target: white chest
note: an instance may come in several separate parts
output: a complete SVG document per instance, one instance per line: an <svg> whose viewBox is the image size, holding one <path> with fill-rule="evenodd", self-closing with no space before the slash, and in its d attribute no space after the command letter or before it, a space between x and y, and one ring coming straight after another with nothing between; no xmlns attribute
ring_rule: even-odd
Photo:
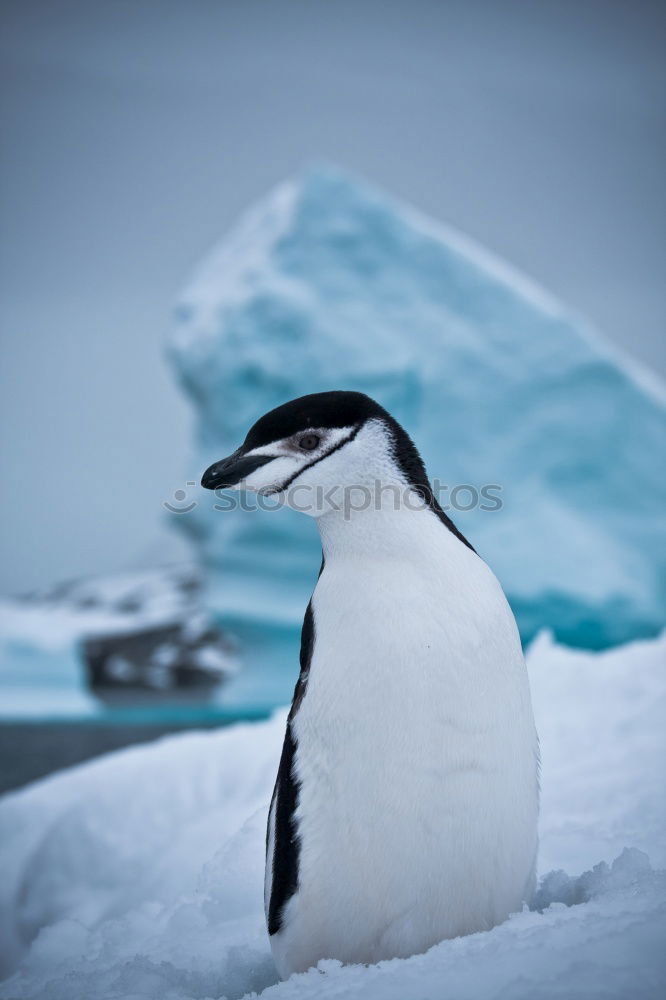
<svg viewBox="0 0 666 1000"><path fill-rule="evenodd" d="M518 907L530 890L536 849L536 743L526 673L514 622L498 583L480 559L438 527L433 539L414 539L414 558L333 558L328 560L313 597L315 638L307 691L292 724L296 742L295 772L299 783L297 822L300 843L299 888L286 909L284 927L273 947L277 961L284 969L305 968L323 954L349 961L370 961L422 951L440 939L489 927Z"/></svg>

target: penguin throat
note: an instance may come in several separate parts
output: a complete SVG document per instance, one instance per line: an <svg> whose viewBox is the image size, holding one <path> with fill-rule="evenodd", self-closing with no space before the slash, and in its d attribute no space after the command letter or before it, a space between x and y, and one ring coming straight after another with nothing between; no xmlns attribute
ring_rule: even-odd
<svg viewBox="0 0 666 1000"><path fill-rule="evenodd" d="M329 511L317 519L325 561L339 557L374 557L390 556L403 557L422 547L424 535L428 535L431 531L441 530L441 526L432 512L413 491L403 485L398 488L396 483L395 495L400 497L400 506L394 507L392 498L393 490L376 503L374 497L360 510L358 502L337 510Z"/></svg>

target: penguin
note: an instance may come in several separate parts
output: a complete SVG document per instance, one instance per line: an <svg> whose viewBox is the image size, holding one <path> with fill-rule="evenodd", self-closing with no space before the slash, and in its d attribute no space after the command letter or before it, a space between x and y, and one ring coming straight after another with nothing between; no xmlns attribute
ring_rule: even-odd
<svg viewBox="0 0 666 1000"><path fill-rule="evenodd" d="M282 979L329 959L364 964L421 953L442 940L491 929L529 901L536 884L539 752L526 668L515 620L495 575L437 503L417 448L401 425L375 401L360 392L332 391L302 396L272 410L257 420L236 452L206 469L201 484L208 489L244 489L281 496L285 503L316 518L322 542L322 567L304 617L298 675L269 813L266 846L265 907L271 950Z"/></svg>

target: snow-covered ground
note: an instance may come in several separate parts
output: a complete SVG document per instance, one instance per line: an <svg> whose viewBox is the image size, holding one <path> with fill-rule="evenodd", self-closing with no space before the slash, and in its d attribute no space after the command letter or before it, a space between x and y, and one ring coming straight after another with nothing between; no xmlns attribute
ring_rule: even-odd
<svg viewBox="0 0 666 1000"><path fill-rule="evenodd" d="M45 780L0 800L0 837L3 878L0 887L0 929L5 973L15 973L0 988L0 997L51 1000L237 998L253 991L272 998L359 997L381 1000L550 998L638 998L662 996L666 974L666 849L663 836L666 805L663 788L666 633L660 639L634 643L598 655L569 650L540 635L528 657L543 756L540 870L544 875L534 910L520 913L493 931L439 944L424 955L368 967L342 967L335 961L278 984L263 922L262 895L264 824L284 728L284 712L264 723L178 736L120 752Z"/></svg>

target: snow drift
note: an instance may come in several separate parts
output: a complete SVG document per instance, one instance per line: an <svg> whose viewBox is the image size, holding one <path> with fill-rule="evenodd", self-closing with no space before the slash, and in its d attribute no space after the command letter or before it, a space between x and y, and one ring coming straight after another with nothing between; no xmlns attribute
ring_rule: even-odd
<svg viewBox="0 0 666 1000"><path fill-rule="evenodd" d="M343 967L333 961L278 985L264 926L262 886L265 820L284 729L284 712L265 723L237 726L214 733L193 733L126 750L54 776L0 800L0 838L3 881L0 887L0 935L5 973L15 972L0 988L3 1000L94 1000L238 998L253 990L274 998L345 997L373 1000L425 1000L434 996L512 1000L567 997L648 998L660 996L666 967L663 940L666 924L666 894L664 828L666 816L663 783L666 636L598 654L568 651L543 634L530 650L528 661L543 755L543 806L541 822L541 871L546 873L533 906L490 932L438 944L426 954L367 967Z"/></svg>
<svg viewBox="0 0 666 1000"><path fill-rule="evenodd" d="M635 372L596 335L533 284L457 234L336 170L315 168L280 187L257 205L209 256L182 295L170 349L177 371L198 412L197 463L200 470L238 447L250 425L268 409L300 394L334 388L359 389L375 397L402 422L421 448L430 474L450 489L439 494L446 505L454 485L501 485L502 511L450 512L503 582L526 641L546 626L567 644L595 649L656 633L663 623L665 479L655 467L666 442L664 390ZM224 621L249 640L272 629L273 665L277 640L285 636L285 664L295 662L295 638L320 563L315 525L292 511L254 513L214 511L215 498L201 494L197 509L177 520L198 545L211 572L210 601ZM458 493L458 506L469 506L473 494Z"/></svg>

